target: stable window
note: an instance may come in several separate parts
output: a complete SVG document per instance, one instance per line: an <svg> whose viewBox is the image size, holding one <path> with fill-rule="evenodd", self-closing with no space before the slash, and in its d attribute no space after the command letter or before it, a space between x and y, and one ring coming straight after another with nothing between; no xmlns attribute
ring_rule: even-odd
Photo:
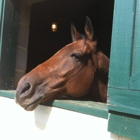
<svg viewBox="0 0 140 140"><path fill-rule="evenodd" d="M53 2L52 0L43 2L40 0L0 0L0 17L1 21L0 26L0 96L14 98L14 90L19 79L28 71L40 63L44 61L63 46L71 42L70 37L70 21L73 21L79 32L83 33L83 29L86 15L90 17L93 23L93 26L98 39L99 45L102 51L109 57L110 51L111 33L112 33L111 55L110 60L109 85L108 92L108 109L107 111L106 105L93 102L88 102L72 101L72 102L57 100L52 103L47 103L47 104L79 112L97 116L99 117L108 118L108 131L131 138L138 139L140 136L140 131L139 127L140 123L140 90L139 86L140 82L140 75L139 73L140 65L138 61L140 56L140 40L139 42L140 34L139 30L140 28L140 0L120 1L116 0L114 5L114 0L106 0L108 1L98 0L82 1L77 1L77 5L72 5L73 11L77 7L82 8L70 16L70 15L65 19L60 19L56 22L61 23L58 27L58 32L52 33L50 29L47 29L52 18L49 18L47 11L43 11L43 7L45 4L49 7ZM50 13L54 14L53 8L54 9L58 7L55 1ZM53 44L49 37L57 40L57 44ZM64 36L60 35L62 30L64 32L68 31ZM65 3L61 3L61 6L65 7ZM112 29L112 16L113 18L113 32ZM35 56L42 58L37 60ZM114 18L113 15L113 6L114 8ZM77 16L78 13L83 16ZM50 53L44 54L45 51ZM33 60L38 63L33 63ZM64 15L68 13L63 12ZM109 118L108 115L108 111L109 109ZM66 38L67 34L69 38ZM45 46L46 43L48 47ZM66 42L62 41L66 40Z"/></svg>
<svg viewBox="0 0 140 140"><path fill-rule="evenodd" d="M77 1L73 0L69 1L61 0L58 2L50 0L49 1L35 0L26 0L28 1L20 0L7 0L2 2L2 9L1 7L2 15L2 23L3 25L1 35L1 56L1 74L0 95L12 98L14 98L15 89L17 84L19 80L24 74L32 69L36 66L49 58L57 51L64 46L71 42L71 35L70 31L71 21L75 25L77 29L80 33L84 33L85 16L89 16L93 24L96 36L98 37L98 45L101 50L109 57L110 53L110 46L112 29L113 9L114 5L114 1L110 0L104 1L100 0L80 1L82 0ZM97 103L92 102L74 101L69 102L67 101L55 100L51 105L76 111L105 118L107 119L108 114L106 104ZM51 32L51 26L52 22L56 22L58 26L57 32ZM9 40L9 44L5 45L4 43L7 43ZM4 36L5 33L8 36ZM88 102L88 106L86 105ZM11 43L14 42L15 44ZM9 26L9 28L6 27Z"/></svg>

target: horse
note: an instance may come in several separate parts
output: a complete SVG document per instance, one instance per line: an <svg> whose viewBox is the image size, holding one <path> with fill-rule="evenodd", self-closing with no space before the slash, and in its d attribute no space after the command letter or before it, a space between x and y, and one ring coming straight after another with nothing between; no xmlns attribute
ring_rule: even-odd
<svg viewBox="0 0 140 140"><path fill-rule="evenodd" d="M85 34L84 36L78 32L73 24L71 24L71 29L72 43L65 46L61 49L49 59L44 62L36 67L28 73L21 78L17 86L15 99L17 103L27 111L31 111L35 109L38 105L46 102L52 100L56 99L60 97L71 97L74 99L81 99L106 103L107 99L107 90L108 78L109 60L107 56L105 56L97 46L97 40L95 37L91 21L88 17L86 17L85 28L84 26Z"/></svg>

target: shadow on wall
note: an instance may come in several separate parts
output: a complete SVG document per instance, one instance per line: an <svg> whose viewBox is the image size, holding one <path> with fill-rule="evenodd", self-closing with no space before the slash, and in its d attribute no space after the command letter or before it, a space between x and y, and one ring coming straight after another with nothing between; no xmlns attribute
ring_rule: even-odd
<svg viewBox="0 0 140 140"><path fill-rule="evenodd" d="M41 130L45 130L45 129L47 125L47 123L51 114L52 107L40 106L38 106L34 111L35 120L35 124L37 128L39 128Z"/></svg>

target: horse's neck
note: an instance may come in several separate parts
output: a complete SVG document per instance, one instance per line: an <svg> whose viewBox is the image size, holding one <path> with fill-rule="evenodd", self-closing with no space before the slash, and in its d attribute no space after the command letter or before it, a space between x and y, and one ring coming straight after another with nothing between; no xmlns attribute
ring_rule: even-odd
<svg viewBox="0 0 140 140"><path fill-rule="evenodd" d="M96 57L95 64L96 62L96 72L95 77L93 82L93 86L91 87L93 87L91 91L93 96L95 96L94 99L96 96L97 100L103 101L101 102L106 102L107 98L107 92L108 76L109 64L109 60L103 53L99 51L97 56Z"/></svg>
<svg viewBox="0 0 140 140"><path fill-rule="evenodd" d="M98 63L97 61L98 66L97 67L99 68L97 68L99 72L106 74L107 73L108 75L109 65L109 61L108 57L104 55L101 51L99 51L97 57L97 59Z"/></svg>

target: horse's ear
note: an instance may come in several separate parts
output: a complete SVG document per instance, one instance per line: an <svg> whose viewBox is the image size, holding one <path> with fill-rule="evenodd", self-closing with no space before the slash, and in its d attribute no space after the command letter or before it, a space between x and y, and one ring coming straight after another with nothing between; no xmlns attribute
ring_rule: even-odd
<svg viewBox="0 0 140 140"><path fill-rule="evenodd" d="M76 41L77 40L82 39L82 35L79 33L77 31L74 25L71 23L71 31L72 41Z"/></svg>
<svg viewBox="0 0 140 140"><path fill-rule="evenodd" d="M89 18L89 17L86 16L85 30L86 36L89 40L92 40L94 35L94 33L91 21Z"/></svg>

